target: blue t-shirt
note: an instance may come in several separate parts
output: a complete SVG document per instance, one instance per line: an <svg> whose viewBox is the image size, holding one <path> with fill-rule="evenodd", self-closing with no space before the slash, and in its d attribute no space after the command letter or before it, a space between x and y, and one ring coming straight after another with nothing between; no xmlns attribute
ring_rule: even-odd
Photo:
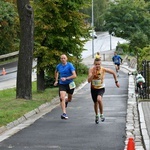
<svg viewBox="0 0 150 150"><path fill-rule="evenodd" d="M64 65L61 63L56 66L56 70L59 74L59 79L61 79L63 77L67 77L71 76L73 71L75 71L75 68L72 63L68 62L66 63L68 64ZM59 80L59 84L68 84L72 82L74 80L72 79L68 79L65 81Z"/></svg>
<svg viewBox="0 0 150 150"><path fill-rule="evenodd" d="M112 59L114 63L115 64L120 64L122 60L122 59L119 55L115 55L115 57L114 55Z"/></svg>

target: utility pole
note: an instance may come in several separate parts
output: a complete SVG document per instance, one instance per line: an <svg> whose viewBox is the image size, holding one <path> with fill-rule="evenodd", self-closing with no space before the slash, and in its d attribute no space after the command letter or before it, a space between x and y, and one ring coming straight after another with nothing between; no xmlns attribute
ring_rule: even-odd
<svg viewBox="0 0 150 150"><path fill-rule="evenodd" d="M93 6L93 0L92 1L92 25L91 23L92 29L92 58L94 58L94 19Z"/></svg>
<svg viewBox="0 0 150 150"><path fill-rule="evenodd" d="M112 50L112 34L110 34L110 50Z"/></svg>

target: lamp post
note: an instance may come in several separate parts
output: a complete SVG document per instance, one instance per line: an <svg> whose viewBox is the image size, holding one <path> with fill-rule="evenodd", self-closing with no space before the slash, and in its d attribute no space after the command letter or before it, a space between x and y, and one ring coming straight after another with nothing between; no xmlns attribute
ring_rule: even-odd
<svg viewBox="0 0 150 150"><path fill-rule="evenodd" d="M92 30L92 58L94 58L94 19L93 6L93 0L92 1L92 24L91 22Z"/></svg>
<svg viewBox="0 0 150 150"><path fill-rule="evenodd" d="M110 50L112 50L112 34L110 34Z"/></svg>

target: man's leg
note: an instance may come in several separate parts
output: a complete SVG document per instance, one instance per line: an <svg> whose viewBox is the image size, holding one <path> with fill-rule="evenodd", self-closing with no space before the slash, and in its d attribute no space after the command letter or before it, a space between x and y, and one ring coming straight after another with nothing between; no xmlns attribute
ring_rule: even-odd
<svg viewBox="0 0 150 150"><path fill-rule="evenodd" d="M66 91L60 91L60 103L62 110L62 112L66 114L65 101Z"/></svg>
<svg viewBox="0 0 150 150"><path fill-rule="evenodd" d="M120 64L118 64L118 72L120 69Z"/></svg>
<svg viewBox="0 0 150 150"><path fill-rule="evenodd" d="M97 101L99 105L100 114L103 114L103 104L101 95L98 95L97 100Z"/></svg>
<svg viewBox="0 0 150 150"><path fill-rule="evenodd" d="M98 108L97 95L97 91L92 89L91 90L91 94L94 105L95 117L95 123L98 124L99 123L99 119Z"/></svg>
<svg viewBox="0 0 150 150"><path fill-rule="evenodd" d="M62 110L63 114L61 115L61 119L68 119L68 117L66 113L66 109L65 102L66 91L60 91L60 103Z"/></svg>
<svg viewBox="0 0 150 150"><path fill-rule="evenodd" d="M68 94L66 98L65 96L65 107L67 107L69 101L70 103L72 101L72 97L74 92L74 89L70 89L68 86L67 93Z"/></svg>
<svg viewBox="0 0 150 150"><path fill-rule="evenodd" d="M94 102L94 106L95 116L95 123L98 124L99 123L99 119L98 108L98 102Z"/></svg>
<svg viewBox="0 0 150 150"><path fill-rule="evenodd" d="M120 66L119 64L116 64L116 70L117 76L119 76L119 72Z"/></svg>
<svg viewBox="0 0 150 150"><path fill-rule="evenodd" d="M68 97L65 97L65 107L67 107L69 101L70 103L72 100L72 94L68 94Z"/></svg>
<svg viewBox="0 0 150 150"><path fill-rule="evenodd" d="M98 115L98 102L94 102L94 107L95 115Z"/></svg>
<svg viewBox="0 0 150 150"><path fill-rule="evenodd" d="M115 66L116 74L118 71L118 67L116 63Z"/></svg>
<svg viewBox="0 0 150 150"><path fill-rule="evenodd" d="M67 101L70 102L72 101L72 94L68 94L68 96Z"/></svg>
<svg viewBox="0 0 150 150"><path fill-rule="evenodd" d="M99 106L100 113L100 117L102 122L106 119L105 118L103 114L103 107L102 96L100 95L98 95L98 99L97 99Z"/></svg>

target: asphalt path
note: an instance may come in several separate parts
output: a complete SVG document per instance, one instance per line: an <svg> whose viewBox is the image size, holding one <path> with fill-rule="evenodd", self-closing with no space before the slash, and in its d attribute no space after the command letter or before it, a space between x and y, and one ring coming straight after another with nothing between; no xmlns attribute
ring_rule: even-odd
<svg viewBox="0 0 150 150"><path fill-rule="evenodd" d="M112 75L106 73L106 80L105 78L106 87L106 91L103 98L104 106L104 113L106 118L105 122L100 122L99 124L95 124L95 116L93 108L93 103L91 99L90 90L90 86L91 85L87 84L75 94L74 94L72 102L68 105L67 109L67 113L69 118L68 120L61 120L60 116L62 112L60 106L58 106L48 113L41 118L36 121L28 127L18 132L12 136L5 140L0 143L0 150L6 150L10 149L15 150L123 150L125 146L125 142L124 144L126 134L125 132L127 107L128 81L128 76L124 73L120 71L119 83L121 84L120 88L116 88Z"/></svg>

